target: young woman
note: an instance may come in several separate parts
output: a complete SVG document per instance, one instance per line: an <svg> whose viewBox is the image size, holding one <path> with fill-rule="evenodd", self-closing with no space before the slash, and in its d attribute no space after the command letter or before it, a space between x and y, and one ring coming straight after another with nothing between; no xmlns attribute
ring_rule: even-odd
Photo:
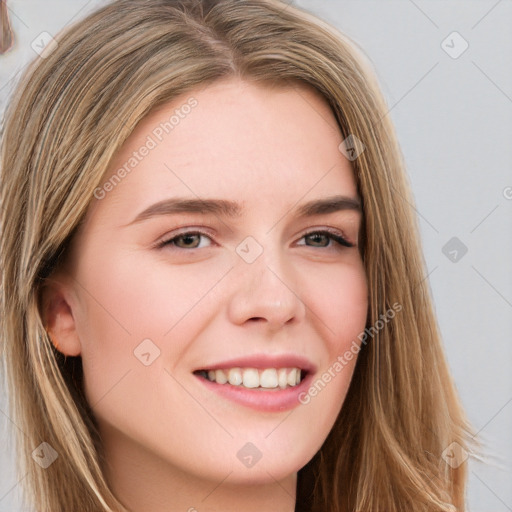
<svg viewBox="0 0 512 512"><path fill-rule="evenodd" d="M69 28L29 68L7 110L1 157L2 338L14 420L19 427L19 468L28 501L38 512L313 511L464 511L470 431L449 372L429 294L411 198L396 137L371 68L351 41L308 13L277 0L117 0Z"/></svg>

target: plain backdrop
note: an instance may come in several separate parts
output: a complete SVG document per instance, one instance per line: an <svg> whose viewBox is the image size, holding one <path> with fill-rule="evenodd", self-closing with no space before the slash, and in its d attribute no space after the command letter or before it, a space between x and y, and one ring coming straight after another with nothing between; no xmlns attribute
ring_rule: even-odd
<svg viewBox="0 0 512 512"><path fill-rule="evenodd" d="M512 512L512 257L512 2L508 0L296 0L296 4L318 14L353 39L372 62L389 105L389 113L396 127L408 170L421 230L427 273L451 370L468 416L486 449L487 463L470 462L469 512ZM9 12L16 36L16 47L0 58L0 113L5 105L22 68L37 55L30 45L43 31L54 35L65 25L80 18L106 2L98 0L8 0ZM21 512L18 479L14 470L13 447L13 425L8 416L7 399L3 388L0 393L0 512Z"/></svg>

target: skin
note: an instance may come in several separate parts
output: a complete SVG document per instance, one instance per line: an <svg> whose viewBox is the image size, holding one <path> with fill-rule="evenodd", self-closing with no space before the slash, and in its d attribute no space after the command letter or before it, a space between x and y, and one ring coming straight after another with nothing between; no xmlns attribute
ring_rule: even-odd
<svg viewBox="0 0 512 512"><path fill-rule="evenodd" d="M316 366L318 379L364 330L368 303L366 278L357 242L362 221L360 211L346 210L300 219L293 211L305 202L338 194L357 199L357 189L351 165L337 147L343 140L334 117L323 98L305 86L273 88L230 78L186 94L152 112L137 127L113 161L107 180L145 141L155 128L193 95L199 104L104 198L94 200L73 242L66 267L59 271L45 293L46 321L54 342L65 355L82 355L86 396L94 412L104 443L107 463L104 471L117 497L133 512L294 510L297 473L317 452L331 429L343 403L357 361L355 356L309 403L284 412L262 412L230 401L207 389L191 372L210 363L248 355L294 353L307 358ZM138 213L154 203L171 197L218 198L243 202L243 215L237 219L207 213L162 215L129 225ZM249 264L237 254L236 247L249 235L264 249L261 255ZM151 339L161 354L147 367L133 354L143 339ZM261 459L250 469L240 462L236 453L249 441L261 452ZM341 232L355 247L342 247L330 238L304 237L308 233L328 228ZM196 228L208 234L158 248L155 244Z"/></svg>

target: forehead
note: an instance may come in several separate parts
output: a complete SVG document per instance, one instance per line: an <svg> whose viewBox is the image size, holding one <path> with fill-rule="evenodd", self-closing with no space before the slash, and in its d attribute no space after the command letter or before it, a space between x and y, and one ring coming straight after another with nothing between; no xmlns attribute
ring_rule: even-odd
<svg viewBox="0 0 512 512"><path fill-rule="evenodd" d="M113 207L127 215L129 210L139 209L151 202L159 201L175 196L226 198L260 210L325 195L339 194L356 197L357 189L351 165L338 149L342 139L337 122L326 101L312 88L297 84L274 86L246 82L236 79L229 79L186 93L154 110L142 120L117 154L105 177L106 182L122 169L123 180L118 180L98 206L100 208Z"/></svg>

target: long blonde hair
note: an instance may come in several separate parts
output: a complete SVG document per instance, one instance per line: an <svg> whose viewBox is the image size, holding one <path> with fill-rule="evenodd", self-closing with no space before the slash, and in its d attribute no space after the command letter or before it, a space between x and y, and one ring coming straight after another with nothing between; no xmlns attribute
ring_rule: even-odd
<svg viewBox="0 0 512 512"><path fill-rule="evenodd" d="M230 76L291 87L307 83L322 94L333 111L344 139L352 134L365 144L365 150L352 164L363 205L363 259L369 287L368 328L396 303L402 306L400 313L361 348L351 385L336 423L321 449L298 474L297 510L344 512L363 511L379 512L464 510L467 462L453 468L441 456L453 441L469 453L472 436L447 365L425 275L425 267L403 161L391 121L369 61L351 40L304 10L277 0L116 0L56 36L57 47L28 67L7 109L1 151L1 336L11 401L11 417L23 432L18 441L18 465L28 501L40 512L126 511L113 494L102 472L103 455L96 423L83 394L81 357L65 357L52 346L41 319L41 290L46 278L64 261L68 246L114 156L136 126L152 109L190 90ZM44 441L60 455L56 462L44 470L34 463L30 453Z"/></svg>

